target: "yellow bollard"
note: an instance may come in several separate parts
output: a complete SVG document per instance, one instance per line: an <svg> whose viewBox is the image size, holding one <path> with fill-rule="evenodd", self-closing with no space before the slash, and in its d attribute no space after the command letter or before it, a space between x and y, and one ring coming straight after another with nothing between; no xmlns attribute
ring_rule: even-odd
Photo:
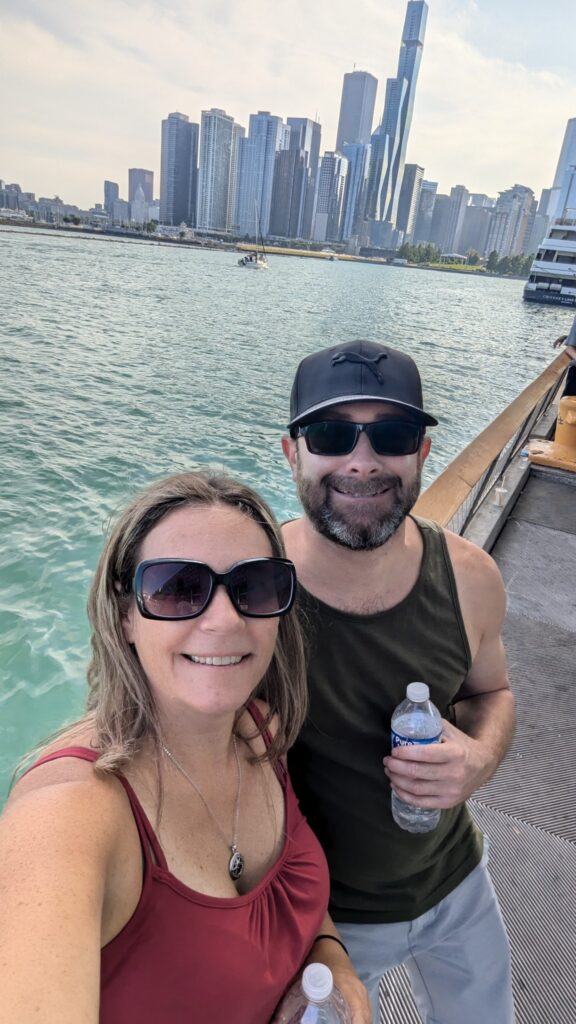
<svg viewBox="0 0 576 1024"><path fill-rule="evenodd" d="M555 444L560 444L576 452L576 396L565 396L560 399L557 422L554 439Z"/></svg>

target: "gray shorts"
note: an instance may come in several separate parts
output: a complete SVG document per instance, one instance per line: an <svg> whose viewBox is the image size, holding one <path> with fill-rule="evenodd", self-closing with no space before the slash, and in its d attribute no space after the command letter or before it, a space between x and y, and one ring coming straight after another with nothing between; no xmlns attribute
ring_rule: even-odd
<svg viewBox="0 0 576 1024"><path fill-rule="evenodd" d="M410 922L386 924L354 924L338 923L338 929L349 950L354 965L370 994L375 1024L379 1021L378 992L380 978L389 969L404 963L409 976L414 997L423 1024L514 1024L509 945L497 900L487 869L488 845L486 841L483 860L458 887L431 910Z"/></svg>

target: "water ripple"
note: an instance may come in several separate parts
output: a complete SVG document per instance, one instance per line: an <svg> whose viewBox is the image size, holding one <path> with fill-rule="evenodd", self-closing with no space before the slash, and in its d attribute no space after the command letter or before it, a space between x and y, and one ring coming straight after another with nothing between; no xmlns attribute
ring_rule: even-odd
<svg viewBox="0 0 576 1024"><path fill-rule="evenodd" d="M287 421L289 391L297 361L316 348L356 337L380 339L412 353L423 371L427 404L441 420L426 469L428 482L551 360L550 341L568 327L564 310L524 306L519 281L469 278L422 271L271 256L268 275L240 274L234 254L0 229L4 304L0 335L1 382L0 419L2 492L0 496L2 593L0 597L0 800L15 760L39 738L80 712L89 642L84 610L90 579L110 517L136 488L168 472L212 463L239 474L262 491L282 519L297 513L292 483L278 443Z"/></svg>

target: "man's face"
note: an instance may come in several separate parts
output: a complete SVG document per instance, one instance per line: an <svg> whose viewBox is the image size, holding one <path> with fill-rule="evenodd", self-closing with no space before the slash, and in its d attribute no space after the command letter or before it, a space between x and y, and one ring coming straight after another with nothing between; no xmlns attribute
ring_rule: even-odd
<svg viewBox="0 0 576 1024"><path fill-rule="evenodd" d="M317 531L331 540L353 550L372 550L385 544L403 522L415 503L420 491L422 465L430 450L430 440L425 436L418 452L412 455L397 456L379 455L374 451L366 434L362 432L352 453L340 456L313 455L309 452L304 438L283 439L284 452L290 464L303 509ZM399 408L379 402L357 402L334 406L322 413L322 420L333 419L365 423L388 419L398 420L406 417Z"/></svg>

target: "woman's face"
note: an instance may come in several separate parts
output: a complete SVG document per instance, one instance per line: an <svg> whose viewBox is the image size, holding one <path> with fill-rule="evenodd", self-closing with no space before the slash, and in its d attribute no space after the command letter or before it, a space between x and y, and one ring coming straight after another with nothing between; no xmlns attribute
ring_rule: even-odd
<svg viewBox="0 0 576 1024"><path fill-rule="evenodd" d="M277 637L278 618L260 619L244 617L237 612L223 586L218 585L206 610L196 618L179 621L150 620L141 616L134 599L124 622L125 636L135 647L142 668L146 675L159 710L171 715L188 709L199 715L217 716L233 713L245 703L264 675L272 657ZM184 558L205 562L216 572L224 572L239 560L273 556L271 545L263 529L238 510L223 505L190 507L175 510L165 517L144 539L138 561L161 558ZM233 659L227 664L204 663L204 659Z"/></svg>

